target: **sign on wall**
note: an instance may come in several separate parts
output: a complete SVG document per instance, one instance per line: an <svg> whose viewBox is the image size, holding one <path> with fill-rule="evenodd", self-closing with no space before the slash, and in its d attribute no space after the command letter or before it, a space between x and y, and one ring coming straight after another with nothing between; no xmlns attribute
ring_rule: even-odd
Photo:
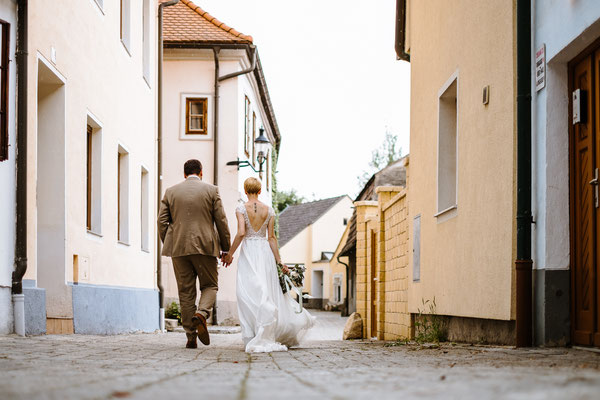
<svg viewBox="0 0 600 400"><path fill-rule="evenodd" d="M545 43L536 51L535 64L535 71L536 87L536 91L539 91L545 87L546 58L545 57Z"/></svg>

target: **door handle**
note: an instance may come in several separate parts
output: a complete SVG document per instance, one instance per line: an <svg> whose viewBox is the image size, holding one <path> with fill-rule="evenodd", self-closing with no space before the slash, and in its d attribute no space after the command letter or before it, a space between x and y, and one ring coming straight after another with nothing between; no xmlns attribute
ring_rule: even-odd
<svg viewBox="0 0 600 400"><path fill-rule="evenodd" d="M599 172L598 168L594 168L594 178L588 182L588 183L594 187L594 202L595 208L599 208L599 183L600 185L599 178Z"/></svg>

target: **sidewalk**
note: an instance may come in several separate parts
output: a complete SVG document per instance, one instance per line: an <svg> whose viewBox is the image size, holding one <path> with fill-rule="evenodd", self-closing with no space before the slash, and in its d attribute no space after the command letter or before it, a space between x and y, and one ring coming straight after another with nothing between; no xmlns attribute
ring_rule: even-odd
<svg viewBox="0 0 600 400"><path fill-rule="evenodd" d="M194 350L184 349L185 335L181 333L102 336L64 335L23 338L12 336L0 337L0 399L99 399L120 398L143 399L213 398L220 399L279 399L287 397L306 399L360 399L371 400L424 398L491 399L509 398L520 399L597 399L600 392L600 354L576 349L539 349L517 350L509 348L460 345L444 345L438 348L423 348L419 346L403 346L385 347L383 342L326 340L336 334L334 326L343 326L343 319L331 313L316 313L319 323L301 348L279 353L249 355L243 352L240 334L212 335L212 345Z"/></svg>

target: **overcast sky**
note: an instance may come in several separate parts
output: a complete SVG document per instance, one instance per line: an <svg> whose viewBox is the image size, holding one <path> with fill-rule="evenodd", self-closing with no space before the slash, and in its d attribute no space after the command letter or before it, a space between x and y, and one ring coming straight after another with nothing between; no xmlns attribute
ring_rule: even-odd
<svg viewBox="0 0 600 400"><path fill-rule="evenodd" d="M368 167L372 150L380 145L387 129L397 135L404 154L409 152L409 111L410 67L408 63L395 59L394 36L395 0L305 0L299 1L277 0L193 0L200 6L217 18L244 34L252 35L257 46L282 137L282 144L278 168L278 189L289 190L293 188L309 199L319 199L343 194L356 195L358 191L357 177Z"/></svg>

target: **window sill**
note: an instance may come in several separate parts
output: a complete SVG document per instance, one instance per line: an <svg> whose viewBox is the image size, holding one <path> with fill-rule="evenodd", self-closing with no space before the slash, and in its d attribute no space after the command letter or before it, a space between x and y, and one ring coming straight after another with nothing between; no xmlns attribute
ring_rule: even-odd
<svg viewBox="0 0 600 400"><path fill-rule="evenodd" d="M149 81L149 78L144 75L143 74L143 79L148 88L148 89L152 89L151 85Z"/></svg>
<svg viewBox="0 0 600 400"><path fill-rule="evenodd" d="M207 134L185 134L181 136L180 135L180 140L185 141L189 140L190 141L208 141L213 140L212 136L211 136Z"/></svg>
<svg viewBox="0 0 600 400"><path fill-rule="evenodd" d="M104 236L101 233L93 231L88 229L87 232L87 234L97 237L101 238Z"/></svg>
<svg viewBox="0 0 600 400"><path fill-rule="evenodd" d="M142 248L141 251L145 253L150 254L150 250L148 249L146 249Z"/></svg>
<svg viewBox="0 0 600 400"><path fill-rule="evenodd" d="M447 208L435 214L434 213L434 217L438 219L438 223L440 223L452 218L456 216L457 214L457 210L458 206L457 205L453 205L453 206Z"/></svg>
<svg viewBox="0 0 600 400"><path fill-rule="evenodd" d="M103 8L97 0L92 0L96 5L103 16L105 15L104 9Z"/></svg>
<svg viewBox="0 0 600 400"><path fill-rule="evenodd" d="M130 244L129 243L118 240L117 243L124 246L130 247Z"/></svg>

